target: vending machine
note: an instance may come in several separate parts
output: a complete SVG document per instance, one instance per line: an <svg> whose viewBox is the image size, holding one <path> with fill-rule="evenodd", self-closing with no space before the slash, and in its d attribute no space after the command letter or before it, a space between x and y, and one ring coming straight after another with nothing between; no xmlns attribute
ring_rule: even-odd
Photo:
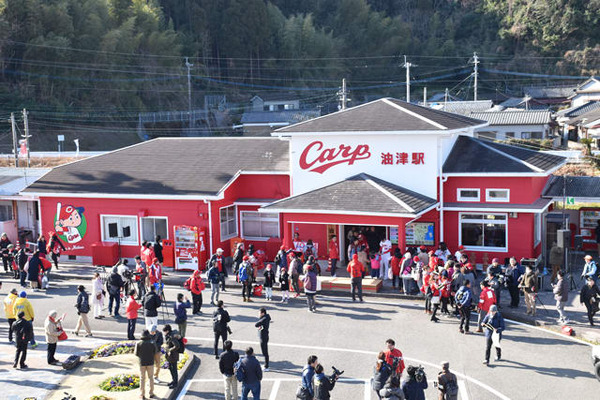
<svg viewBox="0 0 600 400"><path fill-rule="evenodd" d="M175 265L175 270L197 270L199 266L199 251L200 249L198 227L187 226L183 225L176 225L174 228Z"/></svg>

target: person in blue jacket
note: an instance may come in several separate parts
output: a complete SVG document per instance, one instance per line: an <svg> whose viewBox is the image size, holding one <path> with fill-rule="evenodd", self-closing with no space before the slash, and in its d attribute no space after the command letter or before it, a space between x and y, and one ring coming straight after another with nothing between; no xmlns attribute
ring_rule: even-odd
<svg viewBox="0 0 600 400"><path fill-rule="evenodd" d="M473 295L471 289L471 282L467 279L464 283L455 294L455 303L459 310L461 318L460 319L460 325L459 329L460 333L469 333L470 323L471 310Z"/></svg>
<svg viewBox="0 0 600 400"><path fill-rule="evenodd" d="M502 333L505 329L505 324L504 320L502 316L498 310L496 305L491 305L489 312L483 319L482 324L485 328L486 346L486 355L485 359L483 363L488 366L489 362L490 354L493 341L492 336L496 331L499 335L500 339L502 338ZM496 355L497 353L496 361L500 361L501 357L501 348L496 346Z"/></svg>
<svg viewBox="0 0 600 400"><path fill-rule="evenodd" d="M312 399L314 396L314 391L313 380L315 373L315 368L318 363L318 357L315 355L310 355L307 360L307 365L303 368L302 375L301 385L310 397L307 398Z"/></svg>

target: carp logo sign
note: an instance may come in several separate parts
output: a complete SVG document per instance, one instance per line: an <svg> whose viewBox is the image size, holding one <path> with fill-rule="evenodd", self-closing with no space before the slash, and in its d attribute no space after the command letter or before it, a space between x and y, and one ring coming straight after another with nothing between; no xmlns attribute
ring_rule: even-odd
<svg viewBox="0 0 600 400"><path fill-rule="evenodd" d="M311 172L315 172L321 174L333 167L339 164L344 164L353 165L356 161L369 159L371 155L369 146L364 144L357 145L355 148L341 144L337 147L329 148L324 148L323 142L319 141L314 141L307 146L301 153L299 161L300 168Z"/></svg>
<svg viewBox="0 0 600 400"><path fill-rule="evenodd" d="M87 230L87 222L84 214L84 207L75 207L72 205L61 206L63 205L58 201L56 213L54 220L54 227L57 235L69 244L77 243L83 239Z"/></svg>

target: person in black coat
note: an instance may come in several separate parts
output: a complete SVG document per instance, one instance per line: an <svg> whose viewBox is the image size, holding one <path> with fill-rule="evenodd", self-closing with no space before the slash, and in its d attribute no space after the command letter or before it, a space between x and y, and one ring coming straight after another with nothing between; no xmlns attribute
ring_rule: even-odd
<svg viewBox="0 0 600 400"><path fill-rule="evenodd" d="M594 279L592 277L588 277L587 280L586 285L583 286L580 293L580 302L586 306L588 318L591 326L594 326L593 319L594 315L598 312L599 308L600 291L595 283Z"/></svg>
<svg viewBox="0 0 600 400"><path fill-rule="evenodd" d="M229 340L225 340L224 345L225 351L221 353L219 361L219 369L224 378L225 390L225 400L238 400L237 381L235 376L234 365L239 359L239 354L232 350L232 342Z"/></svg>
<svg viewBox="0 0 600 400"><path fill-rule="evenodd" d="M223 309L224 302L220 299L217 303L217 308L213 314L213 321L214 343L214 350L215 358L218 359L219 358L218 351L218 346L219 338L222 338L223 345L227 339L229 331L228 324L231 320L229 315L227 311Z"/></svg>
<svg viewBox="0 0 600 400"><path fill-rule="evenodd" d="M326 377L323 371L324 369L321 364L317 364L315 368L314 393L315 391L314 400L330 400L330 393L334 388L337 379L334 374L334 376Z"/></svg>
<svg viewBox="0 0 600 400"><path fill-rule="evenodd" d="M3 232L0 237L0 250L2 258L4 268L5 272L9 272L9 268L10 268L8 261L8 247L11 243L11 242L8 238L7 233Z"/></svg>
<svg viewBox="0 0 600 400"><path fill-rule="evenodd" d="M41 262L39 256L39 251L35 251L32 257L29 261L27 275L28 280L31 282L31 287L35 290L33 291L37 291L39 287L39 275L41 267Z"/></svg>
<svg viewBox="0 0 600 400"><path fill-rule="evenodd" d="M124 283L122 278L118 271L117 267L114 267L108 279L107 283L107 287L109 295L109 302L108 307L109 311L109 315L112 315L113 303L115 304L114 311L114 316L119 317L120 296L120 292L124 286Z"/></svg>
<svg viewBox="0 0 600 400"><path fill-rule="evenodd" d="M264 307L261 307L259 311L259 320L255 323L255 327L258 328L261 350L265 359L265 364L263 370L267 372L269 371L269 356L268 349L269 333L269 329L271 321L271 318Z"/></svg>
<svg viewBox="0 0 600 400"><path fill-rule="evenodd" d="M160 235L157 235L155 239L155 244L154 242L153 248L155 255L162 267L164 258L163 255L163 247L161 243L161 239L162 240Z"/></svg>
<svg viewBox="0 0 600 400"><path fill-rule="evenodd" d="M24 270L26 264L29 258L29 249L22 247L17 253L15 257L15 261L17 265L19 272L20 284L22 287L26 287L26 280L27 274Z"/></svg>
<svg viewBox="0 0 600 400"><path fill-rule="evenodd" d="M16 341L16 350L13 368L17 368L18 364L22 370L29 367L25 364L27 353L27 347L29 342L34 336L32 323L24 319L25 313L22 311L17 314L18 320L12 326L13 333Z"/></svg>

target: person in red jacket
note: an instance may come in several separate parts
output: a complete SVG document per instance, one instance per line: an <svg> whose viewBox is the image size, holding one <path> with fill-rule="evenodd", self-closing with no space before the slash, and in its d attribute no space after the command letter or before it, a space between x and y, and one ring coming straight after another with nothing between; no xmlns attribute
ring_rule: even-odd
<svg viewBox="0 0 600 400"><path fill-rule="evenodd" d="M479 311L478 322L478 327L476 332L483 332L482 327L482 322L483 318L487 315L491 306L496 304L496 297L493 289L491 289L486 281L482 281L480 285L481 285L481 292L479 302L477 307Z"/></svg>
<svg viewBox="0 0 600 400"><path fill-rule="evenodd" d="M435 255L434 251L429 251L428 256L429 254L429 266L430 270L434 271L438 265L438 257L436 256Z"/></svg>
<svg viewBox="0 0 600 400"><path fill-rule="evenodd" d="M351 289L352 297L353 301L356 301L356 292L358 292L359 301L363 302L362 291L362 278L365 271L364 265L358 260L358 255L354 254L352 257L352 261L347 265L347 270L350 274L351 280Z"/></svg>
<svg viewBox="0 0 600 400"><path fill-rule="evenodd" d="M434 322L438 322L440 320L436 317L436 313L440 306L441 298L440 285L441 287L438 275L435 271L430 278L429 282L429 286L431 291L432 299L431 303L433 304L433 309L430 321Z"/></svg>
<svg viewBox="0 0 600 400"><path fill-rule="evenodd" d="M401 351L395 347L395 341L391 338L386 340L386 345L387 349L384 353L386 358L386 363L392 366L396 358L397 366L395 372L399 378L403 372L405 368L405 364L403 360L403 355Z"/></svg>
<svg viewBox="0 0 600 400"><path fill-rule="evenodd" d="M138 311L141 306L135 299L136 290L132 289L128 292L129 296L126 305L126 312L125 312L128 323L127 332L128 340L135 340L134 334L135 332L136 323L138 316Z"/></svg>
<svg viewBox="0 0 600 400"><path fill-rule="evenodd" d="M156 293L160 296L162 289L162 269L159 262L157 258L154 258L150 266L148 271L148 275L149 285L156 287Z"/></svg>
<svg viewBox="0 0 600 400"><path fill-rule="evenodd" d="M337 236L333 235L329 243L329 256L331 272L331 276L334 277L336 276L336 271L337 263L339 260L339 244L337 240Z"/></svg>
<svg viewBox="0 0 600 400"><path fill-rule="evenodd" d="M192 314L202 314L201 309L203 302L202 292L206 287L202 279L200 271L196 270L188 280L184 283L184 287L190 291L192 295L192 299L193 305Z"/></svg>
<svg viewBox="0 0 600 400"><path fill-rule="evenodd" d="M392 277L392 282L394 289L396 286L396 281L398 281L398 287L400 287L400 281L399 283L400 277L400 269L402 257L402 255L399 248L396 248L393 256L390 263L391 263Z"/></svg>
<svg viewBox="0 0 600 400"><path fill-rule="evenodd" d="M446 315L450 315L448 308L448 304L450 300L450 294L451 290L450 286L451 284L451 280L446 274L442 274L440 281L441 306L441 313Z"/></svg>

